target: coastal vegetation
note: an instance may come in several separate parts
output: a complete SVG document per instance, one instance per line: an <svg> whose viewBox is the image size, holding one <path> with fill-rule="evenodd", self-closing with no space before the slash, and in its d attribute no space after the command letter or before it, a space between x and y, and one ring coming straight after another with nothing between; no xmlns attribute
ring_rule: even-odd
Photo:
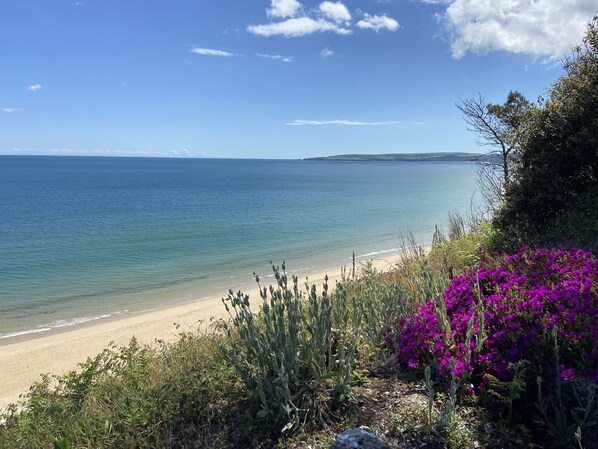
<svg viewBox="0 0 598 449"><path fill-rule="evenodd" d="M527 107L514 157L507 156L508 174L504 184L504 198L491 221L451 215L447 232L436 231L432 248L427 254L416 244L404 244L403 259L392 271L379 273L369 265L350 267L336 287L304 285L287 275L285 266L273 267L274 285L261 288L261 299L231 292L223 301L231 320L200 324L197 332L182 334L177 342L143 346L133 340L128 347L109 349L84 363L79 371L58 377L44 376L20 401L2 414L0 434L1 448L140 448L327 447L338 431L361 424L384 436L394 447L451 448L598 448L598 260L589 250L596 250L598 159L598 15L589 25L584 43L565 64L566 73L549 91L545 102Z"/></svg>
<svg viewBox="0 0 598 449"><path fill-rule="evenodd" d="M525 130L522 134L520 157L515 163L516 171L515 178L507 193L507 200L497 213L496 223L515 247L524 242L540 245L552 245L556 244L575 245L583 244L594 251L598 250L598 200L598 117L598 21L596 17L589 25L583 42L564 63L565 74L551 87L545 100L531 109L525 120Z"/></svg>
<svg viewBox="0 0 598 449"><path fill-rule="evenodd" d="M478 173L480 190L485 200L495 208L504 201L506 192L509 188L514 173L511 168L520 156L523 135L526 128L525 123L531 107L530 103L521 93L510 91L504 104L496 104L486 103L481 94L477 98L462 100L457 104L457 108L461 111L470 131L476 132L478 138L477 143L482 146L490 147L490 151L482 157L478 158Z"/></svg>

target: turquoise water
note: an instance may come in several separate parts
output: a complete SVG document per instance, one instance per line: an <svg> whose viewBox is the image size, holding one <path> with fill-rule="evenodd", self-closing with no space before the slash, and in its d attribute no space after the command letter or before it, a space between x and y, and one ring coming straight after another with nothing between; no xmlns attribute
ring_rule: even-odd
<svg viewBox="0 0 598 449"><path fill-rule="evenodd" d="M252 283L252 273L270 274L269 263L286 261L289 270L304 275L350 262L352 251L361 259L390 255L399 245L399 233L411 231L425 244L430 241L435 224L444 225L448 211L468 211L476 183L474 166L466 163L373 162L332 162L320 161L45 157L5 157L0 157L0 338L75 324L81 322L219 294Z"/></svg>

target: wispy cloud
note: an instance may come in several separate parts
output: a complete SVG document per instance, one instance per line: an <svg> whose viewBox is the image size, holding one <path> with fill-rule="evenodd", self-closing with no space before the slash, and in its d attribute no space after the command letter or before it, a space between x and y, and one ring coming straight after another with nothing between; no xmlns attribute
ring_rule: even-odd
<svg viewBox="0 0 598 449"><path fill-rule="evenodd" d="M334 56L335 53L331 48L327 47L321 50L320 55L323 58L328 58Z"/></svg>
<svg viewBox="0 0 598 449"><path fill-rule="evenodd" d="M2 108L2 111L6 113L12 113L20 112L24 111L20 108Z"/></svg>
<svg viewBox="0 0 598 449"><path fill-rule="evenodd" d="M229 57L236 56L236 54L234 53L222 50L206 48L194 47L193 47L189 50L191 53L208 56Z"/></svg>
<svg viewBox="0 0 598 449"><path fill-rule="evenodd" d="M267 11L267 16L270 17L279 18L294 17L302 8L302 4L297 0L271 0L271 7Z"/></svg>
<svg viewBox="0 0 598 449"><path fill-rule="evenodd" d="M295 62L298 60L293 56L272 55L266 54L256 53L255 55L259 57L274 60L279 60L283 62Z"/></svg>
<svg viewBox="0 0 598 449"><path fill-rule="evenodd" d="M398 30L400 26L398 22L394 19L385 15L370 15L365 12L364 18L357 23L357 27L364 29L370 29L378 32L385 29L390 31L394 31Z"/></svg>
<svg viewBox="0 0 598 449"><path fill-rule="evenodd" d="M42 90L42 86L43 85L39 84L28 85L27 90L28 90L32 92L36 92Z"/></svg>
<svg viewBox="0 0 598 449"><path fill-rule="evenodd" d="M119 150L106 148L96 149L82 149L60 148L41 149L19 148L13 148L7 151L12 154L33 155L45 155L84 156L152 156L152 154L142 150Z"/></svg>
<svg viewBox="0 0 598 449"><path fill-rule="evenodd" d="M351 15L348 9L344 4L340 2L324 1L319 6L321 13L328 18L336 22L346 22L351 20Z"/></svg>
<svg viewBox="0 0 598 449"><path fill-rule="evenodd" d="M149 157L205 157L208 155L203 151L191 151L185 148L176 150L177 149L158 152L150 152L143 150L126 150L106 148L86 149L58 148L44 149L13 148L5 151L0 150L0 154L36 155L77 156L116 156Z"/></svg>
<svg viewBox="0 0 598 449"><path fill-rule="evenodd" d="M292 126L323 126L327 125L348 126L404 126L405 122L393 120L389 121L368 121L346 120L341 120L294 120L290 122L285 123L285 125Z"/></svg>
<svg viewBox="0 0 598 449"><path fill-rule="evenodd" d="M321 32L332 32L341 35L347 35L353 33L350 29L340 26L335 23L330 22L320 19L314 19L307 17L291 18L281 22L276 22L260 25L252 25L248 26L247 30L252 33L266 37L273 36L298 37Z"/></svg>

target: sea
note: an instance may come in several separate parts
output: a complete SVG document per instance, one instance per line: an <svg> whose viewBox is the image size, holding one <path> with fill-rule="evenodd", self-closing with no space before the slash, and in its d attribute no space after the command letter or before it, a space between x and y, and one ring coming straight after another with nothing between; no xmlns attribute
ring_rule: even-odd
<svg viewBox="0 0 598 449"><path fill-rule="evenodd" d="M214 296L253 285L255 272L267 283L272 273L270 262L279 265L284 261L289 273L302 277L326 270L337 275L340 266L373 258L391 258L402 246L402 237L411 232L422 246L430 244L436 225L445 227L449 211L468 212L476 194L476 167L471 163L413 162L350 162L279 160L0 156L0 344L12 337L43 333L55 329Z"/></svg>

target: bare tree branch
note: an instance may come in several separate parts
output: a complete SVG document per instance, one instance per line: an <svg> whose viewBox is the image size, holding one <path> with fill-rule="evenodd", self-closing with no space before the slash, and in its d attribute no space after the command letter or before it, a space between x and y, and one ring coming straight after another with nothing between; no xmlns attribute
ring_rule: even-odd
<svg viewBox="0 0 598 449"><path fill-rule="evenodd" d="M478 169L480 188L483 196L489 205L496 207L501 203L508 188L512 175L512 169L516 159L515 154L521 143L525 129L524 125L526 115L530 107L529 102L519 92L510 92L505 103L501 105L487 103L480 94L475 98L464 100L460 98L456 106L461 111L470 131L475 132L479 138L475 141L480 145L494 148L478 160L479 165ZM488 155L499 155L499 162L483 157Z"/></svg>

